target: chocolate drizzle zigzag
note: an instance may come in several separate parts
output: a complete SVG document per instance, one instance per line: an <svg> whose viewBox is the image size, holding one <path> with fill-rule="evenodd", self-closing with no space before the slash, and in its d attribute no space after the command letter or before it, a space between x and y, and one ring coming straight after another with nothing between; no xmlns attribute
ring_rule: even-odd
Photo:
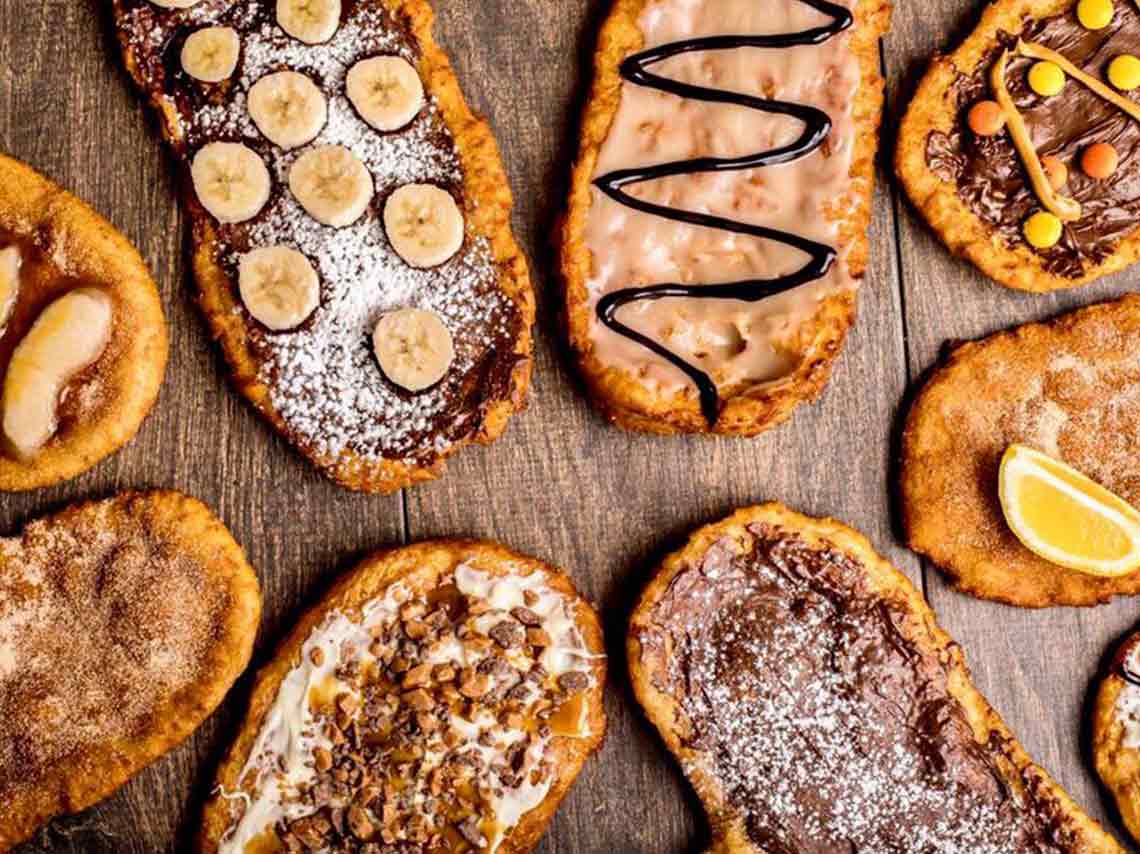
<svg viewBox="0 0 1140 854"><path fill-rule="evenodd" d="M618 310L629 303L673 297L761 301L825 276L837 258L835 248L782 230L648 202L629 194L625 187L670 176L751 169L784 164L808 156L821 145L831 131L830 117L820 109L803 104L759 97L685 83L652 73L648 67L681 54L752 47L773 49L821 44L851 26L854 19L849 9L826 0L799 0L832 18L830 23L793 33L713 36L678 41L645 50L624 59L619 71L625 81L685 98L742 106L767 113L790 116L805 125L799 137L788 145L731 158L701 157L646 167L615 170L595 179L595 186L616 202L642 212L680 222L784 243L809 255L808 261L796 272L769 279L750 279L711 285L689 285L670 283L622 289L604 296L597 304L598 318L605 326L643 346L682 370L699 390L702 413L711 426L720 415L720 397L715 383L708 374L658 342L626 325L616 318Z"/></svg>

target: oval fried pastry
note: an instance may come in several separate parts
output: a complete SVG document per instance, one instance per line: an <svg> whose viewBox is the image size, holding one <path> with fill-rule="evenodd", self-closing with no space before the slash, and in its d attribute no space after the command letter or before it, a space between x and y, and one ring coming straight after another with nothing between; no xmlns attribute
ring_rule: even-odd
<svg viewBox="0 0 1140 854"><path fill-rule="evenodd" d="M21 536L0 540L0 805L0 851L31 837L38 826L61 813L78 812L110 795L130 777L188 737L218 705L249 659L261 612L258 580L225 526L200 501L172 492L126 493L112 499L79 505L28 525Z"/></svg>

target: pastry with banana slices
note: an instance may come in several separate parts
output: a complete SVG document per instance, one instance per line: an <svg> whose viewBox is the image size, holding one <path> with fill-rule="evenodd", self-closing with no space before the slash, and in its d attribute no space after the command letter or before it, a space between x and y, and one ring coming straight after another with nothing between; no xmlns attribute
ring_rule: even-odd
<svg viewBox="0 0 1140 854"><path fill-rule="evenodd" d="M116 27L128 69L161 117L163 133L185 173L185 204L193 219L194 265L201 305L225 354L237 387L272 425L322 471L348 488L385 493L441 475L445 459L467 443L494 441L524 403L530 377L534 302L525 261L509 229L511 194L488 125L470 113L446 57L432 39L432 11L422 0L114 0Z"/></svg>
<svg viewBox="0 0 1140 854"><path fill-rule="evenodd" d="M156 400L165 370L168 347L165 320L157 290L144 261L126 238L91 208L24 164L0 154L0 468L0 490L24 490L47 486L79 475L130 441Z"/></svg>
<svg viewBox="0 0 1140 854"><path fill-rule="evenodd" d="M559 570L490 543L447 539L374 554L349 573L299 624L255 682L248 716L218 774L214 797L206 807L198 849L201 854L253 854L257 852L453 852L457 854L520 854L531 851L589 755L600 745L606 724L602 701L606 667L599 618Z"/></svg>
<svg viewBox="0 0 1140 854"><path fill-rule="evenodd" d="M1140 105L1134 98L1140 82L1140 11L1131 0L999 0L988 5L976 29L951 53L935 57L900 126L895 167L911 199L946 245L1003 286L1036 293L1078 286L1125 268L1140 259Z"/></svg>

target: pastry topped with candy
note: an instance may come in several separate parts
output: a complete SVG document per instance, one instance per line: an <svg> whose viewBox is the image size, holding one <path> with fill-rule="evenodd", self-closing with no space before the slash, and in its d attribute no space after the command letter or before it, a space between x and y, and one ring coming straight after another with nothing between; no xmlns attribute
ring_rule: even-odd
<svg viewBox="0 0 1140 854"><path fill-rule="evenodd" d="M1140 204L1140 104L1134 96L1140 84L1140 12L1133 3L1120 0L1000 0L987 8L978 27L952 55L936 58L910 106L901 128L896 168L913 201L949 247L1003 285L1028 291L1048 291L1086 283L1134 263L1140 250L1137 215Z"/></svg>
<svg viewBox="0 0 1140 854"><path fill-rule="evenodd" d="M432 12L422 0L115 0L117 29L131 73L160 114L164 133L185 172L186 204L194 223L195 267L203 307L241 391L290 442L331 477L351 488L384 492L439 475L445 458L466 443L496 439L523 401L529 380L533 302L526 266L509 229L510 194L490 130L467 108L445 56L432 40Z"/></svg>
<svg viewBox="0 0 1140 854"><path fill-rule="evenodd" d="M605 675L601 629L596 616L559 571L489 543L440 540L376 554L354 569L299 625L258 679L247 720L219 773L216 794L206 810L200 842L203 854L259 854L263 852L530 852L589 754L599 746L606 723L601 701Z"/></svg>
<svg viewBox="0 0 1140 854"><path fill-rule="evenodd" d="M146 265L129 241L90 207L20 162L0 154L0 462L0 490L23 490L55 484L85 471L132 439L156 400L165 369L168 345L162 305Z"/></svg>
<svg viewBox="0 0 1140 854"><path fill-rule="evenodd" d="M820 395L854 317L856 288L866 267L872 176L882 95L878 43L888 24L890 5L882 0L696 0L638 0L616 3L602 31L562 238L561 260L571 340L590 393L609 419L626 428L664 433L691 432L755 435L787 418L797 405Z"/></svg>

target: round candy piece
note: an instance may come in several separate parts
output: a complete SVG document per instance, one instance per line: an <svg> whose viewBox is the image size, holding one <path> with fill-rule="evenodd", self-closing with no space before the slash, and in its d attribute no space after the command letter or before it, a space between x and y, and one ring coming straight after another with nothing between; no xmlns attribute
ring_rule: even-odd
<svg viewBox="0 0 1140 854"><path fill-rule="evenodd" d="M1124 54L1114 58L1109 65L1107 74L1110 82L1114 87L1122 91L1130 91L1140 86L1140 58L1130 54Z"/></svg>
<svg viewBox="0 0 1140 854"><path fill-rule="evenodd" d="M1055 96L1061 92L1065 83L1065 75L1062 69L1054 63L1046 60L1034 62L1028 73L1028 81L1031 89L1038 94L1047 97Z"/></svg>
<svg viewBox="0 0 1140 854"><path fill-rule="evenodd" d="M1084 150L1081 159L1081 167L1086 174L1095 179L1105 179L1111 176L1117 169L1119 158L1116 149L1108 143L1100 142L1091 145Z"/></svg>
<svg viewBox="0 0 1140 854"><path fill-rule="evenodd" d="M974 104L969 111L967 119L971 131L980 136L991 136L1001 132L1005 124L1004 110L995 101L983 100Z"/></svg>
<svg viewBox="0 0 1140 854"><path fill-rule="evenodd" d="M1023 227L1024 236L1031 246L1040 249L1045 249L1054 246L1060 239L1062 232L1062 223L1058 217L1048 211L1038 211L1025 220Z"/></svg>
<svg viewBox="0 0 1140 854"><path fill-rule="evenodd" d="M1051 186L1054 191L1060 190L1067 182L1068 174L1068 169L1062 160L1058 157L1054 155L1046 155L1041 158L1041 163Z"/></svg>
<svg viewBox="0 0 1140 854"><path fill-rule="evenodd" d="M1090 30L1098 30L1107 26L1112 20L1114 13L1113 5L1111 0L1080 0L1077 7L1077 15L1081 25Z"/></svg>

